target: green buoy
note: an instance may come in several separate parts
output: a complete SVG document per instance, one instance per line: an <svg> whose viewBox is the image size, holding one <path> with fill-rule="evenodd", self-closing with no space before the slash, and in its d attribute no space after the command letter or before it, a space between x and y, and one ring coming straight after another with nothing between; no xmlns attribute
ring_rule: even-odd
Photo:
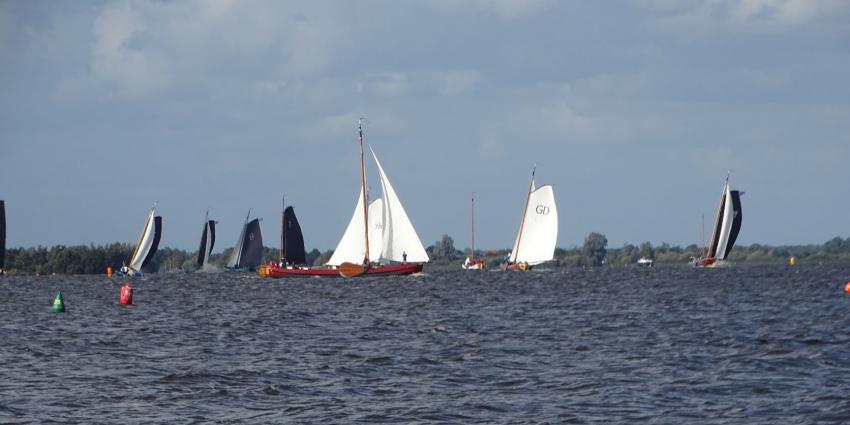
<svg viewBox="0 0 850 425"><path fill-rule="evenodd" d="M65 312L65 307L61 291L58 291L54 299L52 307L52 312L55 313L60 313Z"/></svg>

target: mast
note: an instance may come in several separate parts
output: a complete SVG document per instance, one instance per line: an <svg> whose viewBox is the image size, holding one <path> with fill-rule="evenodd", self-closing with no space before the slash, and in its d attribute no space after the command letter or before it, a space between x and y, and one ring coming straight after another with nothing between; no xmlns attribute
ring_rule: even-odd
<svg viewBox="0 0 850 425"><path fill-rule="evenodd" d="M521 220L518 238L517 237L516 250L517 252L513 252L512 255L515 261L518 258L518 251L521 244L522 235L524 227L524 223L526 218L527 210L530 199L531 194L534 183L534 178L536 170L536 163L533 167L529 188L525 205L523 212L523 215Z"/></svg>
<svg viewBox="0 0 850 425"><path fill-rule="evenodd" d="M363 202L365 245L365 253L364 264L368 265L370 260L369 251L368 220L368 203L366 197L365 172L364 163L363 135L362 128L362 117L358 121L358 127L360 151L361 191L361 195L365 201Z"/></svg>
<svg viewBox="0 0 850 425"><path fill-rule="evenodd" d="M474 192L471 199L471 259L473 263L475 260L474 236L475 235L474 228Z"/></svg>
<svg viewBox="0 0 850 425"><path fill-rule="evenodd" d="M704 213L702 213L701 216L702 225L701 226L701 234L702 252L701 256L703 257L706 255L706 251L707 249L705 243L705 238L704 229L705 231L704 222Z"/></svg>
<svg viewBox="0 0 850 425"><path fill-rule="evenodd" d="M281 196L280 199L280 252L277 259L278 264L283 264L283 257L285 256L283 252L284 249L283 244L284 233L286 230L286 222L284 224L283 213L286 208L285 196Z"/></svg>

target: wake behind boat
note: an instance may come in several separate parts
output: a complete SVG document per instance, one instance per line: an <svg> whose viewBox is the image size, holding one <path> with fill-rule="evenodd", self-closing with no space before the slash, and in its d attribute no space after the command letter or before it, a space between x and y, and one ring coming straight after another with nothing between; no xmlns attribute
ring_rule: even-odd
<svg viewBox="0 0 850 425"><path fill-rule="evenodd" d="M504 267L508 270L524 271L529 269L533 266L553 259L557 239L558 225L558 217L553 190L553 186L548 184L537 188L534 181L536 166L533 170L525 207L516 239L512 250Z"/></svg>
<svg viewBox="0 0 850 425"><path fill-rule="evenodd" d="M737 190L731 190L729 182L729 174L727 174L720 200L708 249L705 255L698 259L694 259L691 263L697 267L716 267L724 264L732 249L740 231L742 222L742 213L740 196L742 193Z"/></svg>
<svg viewBox="0 0 850 425"><path fill-rule="evenodd" d="M151 209L135 248L130 258L129 262L122 265L119 273L126 275L138 277L142 276L142 268L148 264L156 253L161 238L162 228L162 216L155 216L155 212L156 204Z"/></svg>
<svg viewBox="0 0 850 425"><path fill-rule="evenodd" d="M336 249L325 267L298 267L272 264L260 271L261 275L272 277L341 277L395 275L404 275L421 272L424 262L430 261L427 254L397 195L375 153L370 146L370 152L378 170L382 191L381 197L369 203L365 186L364 154L362 124L362 119L358 129L360 149L360 191L353 215Z"/></svg>

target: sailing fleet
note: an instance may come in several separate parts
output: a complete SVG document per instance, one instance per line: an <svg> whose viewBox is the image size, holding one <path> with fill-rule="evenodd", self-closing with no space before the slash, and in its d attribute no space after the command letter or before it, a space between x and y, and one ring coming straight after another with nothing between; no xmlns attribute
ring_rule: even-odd
<svg viewBox="0 0 850 425"><path fill-rule="evenodd" d="M366 187L365 148L361 121L358 125L359 157L359 188L352 216L329 260L323 265L307 266L304 236L293 207L282 201L280 246L278 261L262 265L263 247L259 218L251 219L250 209L226 265L226 271L245 271L258 269L261 276L272 278L301 277L340 277L406 275L421 272L429 257L387 174L371 146L369 152L380 182L381 195L370 200ZM535 180L536 165L532 172L514 245L499 269L506 271L526 271L535 266L554 259L559 224L553 186L548 183L538 187ZM714 267L724 265L735 243L742 224L741 192L732 189L727 173L709 243L700 257L690 260L693 267ZM148 214L133 252L120 269L120 275L141 276L142 270L155 255L162 235L162 217L157 215L155 203ZM216 221L210 219L208 210L205 215L196 262L199 270L208 271L216 237ZM475 199L473 194L470 209L470 234L471 254L460 266L465 270L485 270L485 260L475 257ZM5 203L0 199L0 274L4 273L6 232Z"/></svg>

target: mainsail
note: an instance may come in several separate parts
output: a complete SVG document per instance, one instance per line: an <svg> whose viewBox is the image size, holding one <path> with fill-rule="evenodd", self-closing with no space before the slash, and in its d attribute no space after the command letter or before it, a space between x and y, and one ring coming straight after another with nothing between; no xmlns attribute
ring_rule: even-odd
<svg viewBox="0 0 850 425"><path fill-rule="evenodd" d="M6 237L5 205L4 200L0 200L0 270L4 270L5 266Z"/></svg>
<svg viewBox="0 0 850 425"><path fill-rule="evenodd" d="M208 220L208 213L205 217L205 222L200 243L197 261L197 265L200 267L204 267L208 262L215 243L215 220Z"/></svg>
<svg viewBox="0 0 850 425"><path fill-rule="evenodd" d="M288 264L306 264L306 253L304 245L304 241L302 232L292 206L285 208L283 220L284 232L284 243L283 256Z"/></svg>
<svg viewBox="0 0 850 425"><path fill-rule="evenodd" d="M131 257L128 266L132 271L141 271L142 267L148 264L153 257L157 250L161 236L162 228L162 216L154 216L155 212L155 207L151 209L142 232Z"/></svg>
<svg viewBox="0 0 850 425"><path fill-rule="evenodd" d="M552 185L543 185L537 189L533 176L528 199L519 230L509 259L511 263L526 263L530 265L536 265L553 259L557 239L558 227L558 214Z"/></svg>
<svg viewBox="0 0 850 425"><path fill-rule="evenodd" d="M742 213L740 197L740 192L736 190L731 190L727 176L723 191L721 195L720 204L712 232L707 257L725 261L732 249L740 231L742 220Z"/></svg>
<svg viewBox="0 0 850 425"><path fill-rule="evenodd" d="M249 210L249 215L246 220L228 263L228 268L253 268L260 264L262 260L262 237L259 224L259 219L248 221L250 214Z"/></svg>
<svg viewBox="0 0 850 425"><path fill-rule="evenodd" d="M371 202L368 209L370 261L383 263L396 262L428 262L429 258L399 199L375 154L372 149L372 155L378 169L382 190L381 197ZM334 266L338 266L346 262L360 265L365 257L365 239L363 209L364 199L361 191L351 219L336 249L327 264Z"/></svg>
<svg viewBox="0 0 850 425"><path fill-rule="evenodd" d="M362 263L365 257L365 238L363 218L362 194L359 198L348 226L327 264L328 265L337 266L346 262L356 264ZM369 203L368 214L368 219L370 230L369 248L370 254L373 258L380 258L383 244L382 238L384 217L383 200L379 198Z"/></svg>

